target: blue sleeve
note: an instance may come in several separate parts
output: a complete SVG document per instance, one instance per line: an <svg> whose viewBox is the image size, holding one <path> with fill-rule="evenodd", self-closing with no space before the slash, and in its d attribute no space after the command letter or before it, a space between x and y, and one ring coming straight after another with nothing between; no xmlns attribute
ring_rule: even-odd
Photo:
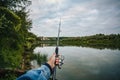
<svg viewBox="0 0 120 80"><path fill-rule="evenodd" d="M51 74L51 70L50 70L49 66L45 65L42 65L40 68L33 70L28 71L28 72L16 79L17 80L48 80L49 79Z"/></svg>

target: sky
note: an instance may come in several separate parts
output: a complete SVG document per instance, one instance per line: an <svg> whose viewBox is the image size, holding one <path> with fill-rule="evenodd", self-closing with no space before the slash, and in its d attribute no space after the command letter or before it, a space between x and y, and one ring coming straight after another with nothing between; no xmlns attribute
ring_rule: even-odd
<svg viewBox="0 0 120 80"><path fill-rule="evenodd" d="M32 26L31 31L32 32L38 36L44 36L49 37L47 36L53 37L57 36L58 32L58 26L61 17L61 29L60 36L76 37L79 36L86 36L93 35L101 33L106 34L116 34L120 33L120 0L32 0L32 4L30 7L30 18L31 18L33 22Z"/></svg>

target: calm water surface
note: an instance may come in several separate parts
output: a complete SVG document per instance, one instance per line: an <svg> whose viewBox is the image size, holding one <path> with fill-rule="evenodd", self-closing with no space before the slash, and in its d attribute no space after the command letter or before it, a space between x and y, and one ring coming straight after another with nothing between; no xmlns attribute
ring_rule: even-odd
<svg viewBox="0 0 120 80"><path fill-rule="evenodd" d="M120 51L118 50L114 50L106 49L102 50L90 48L77 47L71 46L67 46L65 47L60 47L59 50L60 48L59 52L63 55L65 56L65 62L62 68L63 69L57 70L57 79L60 80L120 80ZM47 54L49 58L52 53L54 53L55 47L36 47L34 51L35 53L39 52L43 54ZM36 66L37 68L37 65Z"/></svg>

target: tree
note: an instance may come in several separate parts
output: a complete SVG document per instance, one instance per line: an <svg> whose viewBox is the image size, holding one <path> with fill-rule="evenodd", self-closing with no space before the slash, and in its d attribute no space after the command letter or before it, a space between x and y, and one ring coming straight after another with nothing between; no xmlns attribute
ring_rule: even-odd
<svg viewBox="0 0 120 80"><path fill-rule="evenodd" d="M15 13L11 11L6 8L2 7L0 7L0 13L1 11L0 18L0 39L1 37L0 42L0 55L2 63L1 61L0 64L2 64L1 68L2 67L11 67L9 66L13 67L13 68L18 66L20 62L21 57L20 52L22 51L21 47L23 47L19 44L21 43L20 40L19 31L21 27L21 21L20 17L15 14ZM17 60L18 62L15 61ZM16 54L18 55L15 55Z"/></svg>
<svg viewBox="0 0 120 80"><path fill-rule="evenodd" d="M28 41L25 39L29 37L28 33L29 35L28 29L32 28L31 27L32 22L29 18L28 20L28 11L26 11L26 7L31 4L29 0L0 0L0 57L2 61L2 63L0 60L0 64L4 63L3 67L9 67L11 66L15 68L15 67L19 66L20 62L22 58L22 54L24 51L24 46L26 41Z"/></svg>

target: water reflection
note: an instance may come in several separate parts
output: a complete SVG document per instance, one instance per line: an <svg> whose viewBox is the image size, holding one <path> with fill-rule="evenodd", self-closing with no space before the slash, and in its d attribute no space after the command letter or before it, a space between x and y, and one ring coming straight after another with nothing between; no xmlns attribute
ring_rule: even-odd
<svg viewBox="0 0 120 80"><path fill-rule="evenodd" d="M41 64L45 63L46 61L47 63L47 55L45 54L38 53L34 53L32 57L31 66L31 68L37 68L41 66Z"/></svg>
<svg viewBox="0 0 120 80"><path fill-rule="evenodd" d="M65 56L65 64L64 64L62 69L61 70L57 70L57 78L60 80L120 80L120 68L119 70L120 64L120 51L118 50L103 49L103 50L96 49L90 48L70 46L65 46L67 47L60 47L60 53ZM36 48L35 48L34 52L39 52L44 54L48 54L48 58L53 52L54 54L54 51L55 47L38 47Z"/></svg>

